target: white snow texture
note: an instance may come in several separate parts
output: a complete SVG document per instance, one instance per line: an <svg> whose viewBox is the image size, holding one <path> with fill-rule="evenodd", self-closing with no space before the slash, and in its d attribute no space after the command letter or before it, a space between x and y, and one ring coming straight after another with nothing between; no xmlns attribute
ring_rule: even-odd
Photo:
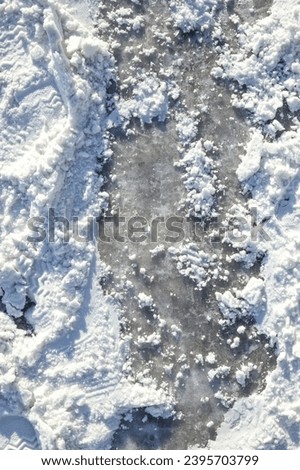
<svg viewBox="0 0 300 470"><path fill-rule="evenodd" d="M107 149L105 137L106 115L105 104L106 86L115 64L106 46L95 34L82 5L79 13L69 2L61 0L6 0L0 3L0 141L0 223L1 229L0 262L1 326L0 341L0 417L21 415L35 426L42 449L109 448L112 434L119 424L121 413L139 406L150 406L155 414L168 410L167 397L148 383L146 393L143 385L127 383L122 374L124 356L119 335L118 310L112 299L105 297L99 284L101 265L95 241L81 241L71 232L68 243L64 243L63 225L56 222L55 238L51 241L43 231L43 220L47 220L49 207L55 210L55 217L78 217L80 232L87 216L97 216L106 198L100 193L102 181L96 174L97 157L103 158ZM16 327L13 318L19 318L27 307L26 316L34 331L32 335ZM28 237L36 237L37 233L27 221L40 226L41 240L28 242Z"/></svg>

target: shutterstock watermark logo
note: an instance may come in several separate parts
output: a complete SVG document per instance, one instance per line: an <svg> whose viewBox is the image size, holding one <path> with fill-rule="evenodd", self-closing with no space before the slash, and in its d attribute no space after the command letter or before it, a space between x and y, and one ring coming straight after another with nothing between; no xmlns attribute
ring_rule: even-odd
<svg viewBox="0 0 300 470"><path fill-rule="evenodd" d="M221 243L225 238L228 242L241 243L247 240L255 241L262 239L266 241L271 240L265 228L266 221L259 221L257 212L255 208L247 215L237 215L231 216L224 222L216 216L208 220L194 217L186 217L175 215L154 217L150 219L141 214L130 217L122 215L119 210L110 215L103 214L98 217L86 217L83 221L76 216L70 219L57 214L54 208L50 208L46 217L33 217L28 220L28 227L30 234L27 239L30 243L40 243L46 241L50 243L55 243L59 240L66 245L71 239L81 243L87 243L95 240L104 243L138 243L142 244L162 242L172 244L180 243L188 239L199 243L208 238L211 243Z"/></svg>

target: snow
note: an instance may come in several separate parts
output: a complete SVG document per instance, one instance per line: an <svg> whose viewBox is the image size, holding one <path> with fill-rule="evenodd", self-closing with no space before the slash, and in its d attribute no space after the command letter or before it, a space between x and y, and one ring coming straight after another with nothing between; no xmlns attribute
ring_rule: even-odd
<svg viewBox="0 0 300 470"><path fill-rule="evenodd" d="M235 337L232 342L230 346L232 348L230 349L234 349L238 347L239 347L240 343L240 339L239 337Z"/></svg>
<svg viewBox="0 0 300 470"><path fill-rule="evenodd" d="M245 365L247 364L242 365L241 369L236 371L236 379L239 384L240 385L245 388L247 379L249 379L251 371L255 368L254 367L252 363L248 363L250 364Z"/></svg>
<svg viewBox="0 0 300 470"><path fill-rule="evenodd" d="M177 122L176 129L178 133L180 142L185 146L191 143L195 138L197 134L197 118L193 116L189 116L185 113L178 113L176 117L177 117Z"/></svg>
<svg viewBox="0 0 300 470"><path fill-rule="evenodd" d="M189 147L188 151L183 156L176 166L185 170L184 180L184 184L187 191L186 202L189 208L189 214L194 216L203 217L209 217L213 215L213 206L215 201L216 185L216 176L214 173L214 163L212 155L214 148L211 143L203 142L201 139ZM190 122L184 124L189 128L184 132L189 133ZM183 133L182 128L179 129L181 136ZM183 138L183 143L185 143L187 139Z"/></svg>
<svg viewBox="0 0 300 470"><path fill-rule="evenodd" d="M239 51L231 54L230 50L225 51L218 64L223 68L224 77L231 78L237 81L241 87L246 85L247 89L241 99L236 95L233 100L234 105L245 108L254 113L254 121L263 122L274 119L277 111L282 107L285 99L296 96L299 91L298 69L299 61L299 33L298 24L299 6L297 0L289 0L284 9L280 0L275 0L272 7L272 13L252 26L242 26L239 38L241 45ZM216 71L220 77L220 70Z"/></svg>
<svg viewBox="0 0 300 470"><path fill-rule="evenodd" d="M230 372L230 367L228 366L222 365L224 366L220 366L215 369L213 369L209 370L208 375L208 377L209 381L213 381L215 378L219 378L221 377L223 378L227 376ZM214 361L213 364L215 363ZM207 362L207 359L206 360Z"/></svg>
<svg viewBox="0 0 300 470"><path fill-rule="evenodd" d="M104 178L101 173L105 158L112 155L107 130L115 124L122 123L128 134L135 132L129 126L132 116L140 121L141 127L154 121L165 122L170 115L169 98L178 99L181 91L168 77L167 69L162 77L154 71L143 72L129 83L131 93L116 99L115 112L107 116L106 88L115 75L115 61L110 52L110 45L99 38L93 28L86 4L68 0L3 0L0 6L0 221L1 233L0 256L0 422L13 416L23 422L23 439L32 432L32 423L42 449L108 449L122 416L139 406L154 417L171 417L173 412L173 399L143 371L133 380L126 377L126 340L119 335L120 308L117 297L104 294L99 280L106 272L95 239L78 237L67 221L77 218L81 234L88 217L96 217L107 207L108 195L103 189ZM299 430L300 288L299 222L300 194L299 162L300 126L297 113L300 109L299 1L274 1L269 16L251 25L240 24L238 15L231 16L238 32L239 48L233 52L225 42L214 49L220 55L213 71L214 77L232 83L232 106L247 111L251 135L234 170L244 192L251 196L244 203L236 202L227 212L224 227L235 220L240 223L223 238L233 249L226 261L243 263L244 269L256 267L261 259L260 272L252 273L244 287L220 289L215 293L221 315L220 326L235 325L236 332L227 343L235 355L242 343L246 328L238 323L254 319L259 332L267 336L277 353L277 367L267 376L264 391L236 400L221 389L214 394L229 410L210 448L274 449L299 447ZM200 116L196 113L179 107L174 111L181 159L176 166L182 169L188 215L208 219L215 215L218 186L216 163L217 149L212 141L198 137ZM223 3L218 0L168 0L174 26L184 33L197 32L197 42L208 35L217 40L222 35L217 18ZM227 280L221 261L205 247L192 242L167 249L180 274L191 279L199 291L218 279ZM207 370L208 381L228 379L232 368L219 362L219 356L209 350L194 357L195 363ZM110 20L128 32L143 30L144 18L134 14L134 9L121 7L110 12ZM236 389L245 389L256 369L254 363L244 361L233 374ZM139 348L159 348L163 340L160 330L147 335L141 334L136 341ZM140 309L155 309L154 298L141 291L135 299ZM176 360L180 366L175 385L183 382L188 365L186 354ZM178 342L185 331L175 323L170 326L171 337ZM160 245L149 251L154 261L164 256L167 247ZM91 12L98 11L94 0L89 0ZM206 428L215 428L215 421L207 420ZM49 229L51 216L55 227L53 235ZM141 278L147 277L145 268L140 268ZM104 31L109 25L102 21L99 26ZM144 52L150 56L156 49L148 48ZM173 373L171 364L164 368ZM136 262L135 253L128 258Z"/></svg>
<svg viewBox="0 0 300 470"><path fill-rule="evenodd" d="M210 442L211 448L258 449L294 449L299 447L299 404L298 395L300 375L298 366L300 329L299 317L300 267L299 250L299 138L300 132L298 120L293 116L286 115L283 106L286 99L290 112L295 113L298 109L299 79L299 2L292 0L283 3L275 0L268 17L251 26L244 25L239 34L240 50L232 54L228 48L220 58L225 77L236 81L245 90L239 95L233 95L233 105L252 111L252 124L258 124L237 172L239 178L252 195L249 205L256 208L259 221L267 218L265 229L269 234L268 239L256 241L256 246L266 253L261 270L262 281L257 279L252 281L240 296L252 308L263 300L261 287L265 292L265 311L257 318L259 331L270 336L276 344L278 352L277 367L267 376L265 388L260 394L238 400L226 416L215 442ZM222 312L234 314L235 309L241 306L237 297L229 293L219 296ZM250 373L251 363L235 373L238 383L243 387ZM270 134L270 121L277 127L278 118L284 129L281 134ZM289 128L288 119L294 124Z"/></svg>
<svg viewBox="0 0 300 470"><path fill-rule="evenodd" d="M213 27L215 22L215 13L219 4L221 3L220 0L170 0L169 2L175 25L185 33L192 32L190 31L198 30L204 33Z"/></svg>
<svg viewBox="0 0 300 470"><path fill-rule="evenodd" d="M112 298L104 295L99 280L102 269L95 240L81 240L73 233L66 233L66 218L78 217L80 228L88 217L96 217L106 204L106 194L101 192L103 178L99 178L95 170L109 149L106 134L106 87L114 71L114 61L109 52L107 44L97 38L84 7L73 8L72 2L18 0L1 2L0 9L1 43L0 58L1 65L0 152L1 181L0 208L1 237L0 254L1 329L0 338L0 416L22 415L34 425L43 449L82 448L109 448L113 433L119 424L121 414L135 407L155 407L152 413L168 415L171 411L170 399L152 383L143 384L127 382L122 373L125 357L119 333L118 305ZM22 318L26 309L26 318L34 333L16 327L15 319ZM48 230L49 208L54 211L55 232L52 241ZM87 409L90 415L87 423Z"/></svg>
<svg viewBox="0 0 300 470"><path fill-rule="evenodd" d="M216 292L216 298L219 304L219 308L224 319L220 322L224 324L236 322L237 319L246 318L253 318L257 321L261 318L265 310L265 304L266 300L265 295L265 284L263 279L251 277L246 285L242 290L234 289L231 291L228 290L223 293ZM240 341L238 337L236 341ZM241 332L243 327L241 325Z"/></svg>
<svg viewBox="0 0 300 470"><path fill-rule="evenodd" d="M219 271L217 267L217 263L215 257L202 250L200 252L198 245L194 243L182 244L177 248L171 247L167 250L176 262L176 266L178 270L182 275L191 279L196 283L198 289L200 290L204 287L213 279L218 277Z"/></svg>
<svg viewBox="0 0 300 470"><path fill-rule="evenodd" d="M161 343L161 338L160 334L156 333L153 333L153 334L139 338L137 342L139 346L143 348L148 347L156 347L160 345Z"/></svg>
<svg viewBox="0 0 300 470"><path fill-rule="evenodd" d="M149 250L150 253L152 258L158 257L164 254L165 250L165 246L163 245L157 245L156 247L151 250Z"/></svg>
<svg viewBox="0 0 300 470"><path fill-rule="evenodd" d="M254 131L253 135L247 147L246 154L241 157L242 161L237 170L237 175L240 181L244 181L248 179L252 176L259 171L260 167L261 159L261 146L263 139L263 137L259 131Z"/></svg>
<svg viewBox="0 0 300 470"><path fill-rule="evenodd" d="M128 120L131 116L139 118L142 124L145 123L150 124L155 117L161 122L165 121L168 111L168 93L167 84L159 79L154 74L150 76L142 76L141 81L139 81L134 85L131 99L127 100L121 99L118 106L119 114L123 120Z"/></svg>
<svg viewBox="0 0 300 470"><path fill-rule="evenodd" d="M148 295L142 292L138 294L138 300L140 309L141 308L153 308L154 303L153 299L151 295Z"/></svg>
<svg viewBox="0 0 300 470"><path fill-rule="evenodd" d="M209 364L213 365L214 364L217 362L216 359L215 353L211 352L210 351L206 357L205 356L205 361Z"/></svg>
<svg viewBox="0 0 300 470"><path fill-rule="evenodd" d="M241 327L240 325L237 329L237 333L240 334L244 334L246 329L245 327L241 325Z"/></svg>

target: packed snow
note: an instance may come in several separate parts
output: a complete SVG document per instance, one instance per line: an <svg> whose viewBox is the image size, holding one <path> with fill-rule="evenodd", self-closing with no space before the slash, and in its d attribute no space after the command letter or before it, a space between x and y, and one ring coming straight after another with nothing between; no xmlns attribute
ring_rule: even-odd
<svg viewBox="0 0 300 470"><path fill-rule="evenodd" d="M97 1L79 2L68 0L4 0L0 6L0 220L1 232L0 255L0 448L15 447L1 432L1 427L20 426L17 436L28 448L59 449L109 449L123 417L140 408L155 419L174 417L174 398L165 386L159 386L149 372L150 367L130 377L131 367L127 362L132 336L120 335L121 295L106 292L103 283L111 269L104 264L95 235L99 229L97 219L109 206L109 195L106 191L105 165L112 155L110 130L121 127L127 138L136 134L131 121L137 120L142 130L153 124L167 126L172 112L180 157L174 165L181 173L183 199L177 201L179 208L185 207L187 216L207 222L219 215L220 190L225 188L218 179L218 149L213 140L199 133L200 114L183 104L170 111L181 95L174 74L175 62L158 73L151 61L156 48L146 44L143 52L152 67L129 77L124 89L131 92L113 96L108 90L116 80L117 66L113 51L119 47L117 41L105 39L111 22L125 35L139 35L145 28L144 16L136 13L140 0L132 0L130 6L114 8L94 27L98 12ZM248 326L254 322L259 333L269 339L268 347L276 348L277 367L267 375L265 387L249 396L246 392L259 367L245 356L239 363L220 362L222 356L208 344L202 353L179 350L175 368L175 345L171 362L161 366L173 379L176 390L195 379L189 365L190 355L199 370L206 371L207 384L201 384L200 406L207 406L213 396L227 410L222 424L217 410L203 418L211 449L293 449L299 447L300 311L299 209L300 205L299 151L300 137L300 67L299 28L300 6L298 0L274 1L268 15L255 23L242 22L238 15L230 16L236 30L237 48L227 41L220 12L232 2L213 0L167 0L170 24L179 35L195 34L197 48L208 40L219 58L207 69L214 79L230 89L232 106L243 113L250 135L234 167L235 177L245 197L222 207L222 249L226 252L225 261L206 244L185 241L170 247L160 244L149 249L149 259L159 267L162 258L170 259L181 277L192 282L194 291L213 290L220 329L234 331L226 343L233 358L243 345ZM157 312L157 305L148 288L153 280L138 263L136 252L128 255L132 268L138 271L143 286L133 298L142 316L151 315L157 330L148 332L139 327L135 343L141 351L161 350L168 324ZM231 286L229 280L235 275L226 268L238 263L249 275L243 286ZM177 343L186 332L171 318L169 335ZM153 38L165 45L172 43L168 35L155 29ZM133 283L124 277L124 293L133 291ZM207 337L199 332L199 340L206 344ZM117 175L111 175L112 183L118 184ZM232 390L222 386L233 381ZM133 57L132 70L140 59ZM171 301L176 301L176 293L170 292ZM210 324L212 317L206 314L205 321ZM221 388L208 388L220 382ZM242 398L230 395L236 390Z"/></svg>

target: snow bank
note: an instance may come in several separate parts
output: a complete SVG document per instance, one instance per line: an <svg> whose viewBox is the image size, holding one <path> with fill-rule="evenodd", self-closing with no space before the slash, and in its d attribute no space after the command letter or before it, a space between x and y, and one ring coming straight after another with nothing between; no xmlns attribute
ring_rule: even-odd
<svg viewBox="0 0 300 470"><path fill-rule="evenodd" d="M183 179L187 194L185 199L189 209L189 215L197 217L209 217L213 215L213 206L215 201L215 197L217 182L217 177L214 171L214 162L212 158L212 154L215 149L211 141L204 141L200 140L192 144L188 150L183 156L181 160L175 164L176 167L183 168L185 172Z"/></svg>
<svg viewBox="0 0 300 470"><path fill-rule="evenodd" d="M271 337L278 349L277 368L268 376L266 387L261 394L238 400L226 416L225 420L218 432L217 441L209 443L212 448L294 449L299 447L300 412L299 395L300 372L299 368L300 348L299 294L300 290L299 211L300 204L299 147L300 125L294 113L298 111L300 62L299 35L299 22L300 6L297 0L282 2L275 0L269 16L251 27L246 26L241 29L239 37L241 45L239 52L233 54L228 49L220 59L225 77L235 80L241 88L245 86L245 91L233 97L234 104L247 109L253 113L253 122L262 124L255 131L237 172L238 176L252 195L249 205L256 208L259 222L265 220L264 230L268 235L268 239L256 241L258 249L262 244L266 254L261 271L266 295L266 310L259 320L259 329ZM238 382L243 385L248 372L242 369L237 376ZM278 122L280 118L282 127L278 133ZM290 109L282 108L285 103ZM236 300L227 298L235 304Z"/></svg>
<svg viewBox="0 0 300 470"><path fill-rule="evenodd" d="M114 431L118 426L121 413L136 406L153 406L156 414L169 412L164 392L156 392L154 384L147 384L147 390L141 385L127 383L122 374L123 360L122 343L119 337L118 310L112 298L105 297L99 284L101 268L95 240L81 239L72 232L67 233L65 219L55 220L53 239L48 238L49 208L53 209L55 217L78 218L79 227L85 226L86 217L97 216L105 203L105 193L101 193L102 180L95 171L107 151L106 130L106 87L113 72L114 64L106 44L95 36L86 16L77 13L71 2L56 1L6 0L0 4L0 92L1 96L0 115L0 219L1 233L0 256L0 319L1 323L0 344L0 415L24 415L35 425L43 448L108 448ZM34 333L17 328L16 319L24 319L24 314Z"/></svg>

